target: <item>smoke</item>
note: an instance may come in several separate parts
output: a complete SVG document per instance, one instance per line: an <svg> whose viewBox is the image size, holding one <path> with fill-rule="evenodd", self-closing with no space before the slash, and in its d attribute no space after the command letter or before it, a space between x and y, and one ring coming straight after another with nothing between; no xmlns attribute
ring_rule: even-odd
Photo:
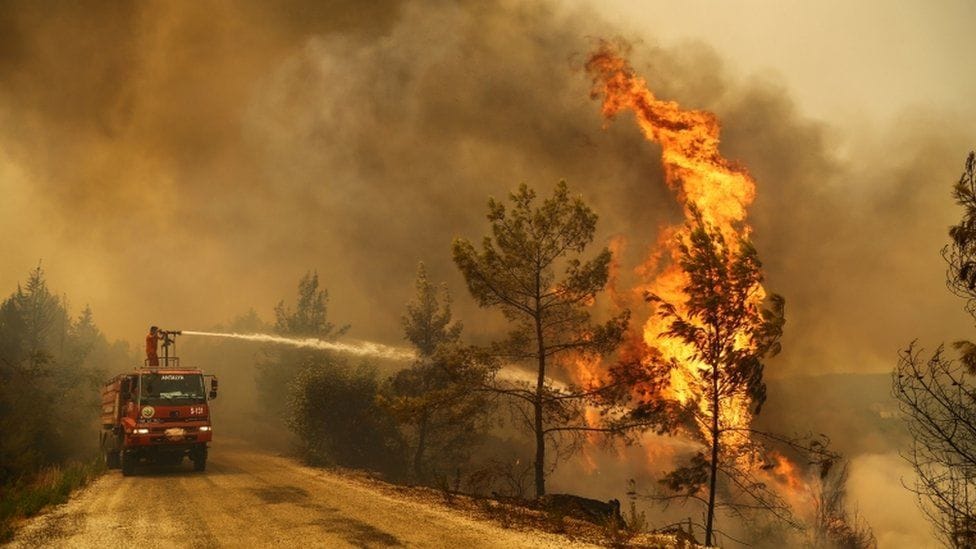
<svg viewBox="0 0 976 549"><path fill-rule="evenodd" d="M640 262L660 225L681 218L661 177L658 156L629 123L604 126L581 66L596 37L618 33L592 13L545 4L393 2L362 12L356 3L290 3L282 10L204 2L191 5L131 3L70 7L54 18L31 3L10 3L0 21L0 169L4 188L1 284L10 288L41 258L57 286L91 304L107 332L136 341L146 324L214 324L252 307L264 313L290 292L299 275L314 267L334 296L332 314L362 339L400 341L398 318L411 290L410 275L420 259L459 295L464 285L448 259L451 238L483 235L486 197L502 197L523 180L545 192L562 177L601 214L599 245L620 233L630 242L621 261L625 271ZM828 125L801 117L786 91L769 82L730 75L718 54L701 45L664 48L644 42L633 49L634 63L659 96L717 112L723 123L723 154L746 165L759 184L753 219L770 289L787 297L786 351L769 373L886 370L894 349L914 337L940 338L969 326L951 298L940 292L942 269L937 253L954 214L947 190L965 150L964 134L934 112L893 123L897 138L864 139L838 150ZM476 339L492 338L502 323L462 298L455 307ZM939 323L905 323L906 318L941 318Z"/></svg>
<svg viewBox="0 0 976 549"><path fill-rule="evenodd" d="M877 536L879 547L922 547L934 545L932 528L915 507L915 496L903 487L914 475L911 466L896 453L884 454L865 454L852 460L850 479L848 485L851 500L859 502L856 509L872 526Z"/></svg>
<svg viewBox="0 0 976 549"><path fill-rule="evenodd" d="M315 338L291 338L266 334L252 334L224 333L182 330L182 334L231 339L263 343L270 343L287 345L295 347L331 351L359 356L402 361L408 361L416 358L416 354L408 349L392 347L373 342L343 343L326 341Z"/></svg>
<svg viewBox="0 0 976 549"><path fill-rule="evenodd" d="M485 202L526 182L544 195L562 177L600 214L598 247L623 234L629 243L619 259L623 279L646 255L660 226L681 220L681 213L663 180L657 151L624 119L605 127L582 65L596 38L620 34L594 11L549 2L287 2L283 3L165 2L63 3L53 6L6 0L0 13L0 289L10 291L41 258L53 286L91 307L105 333L137 343L149 324L212 326L253 307L266 318L279 300L292 298L298 277L314 268L330 292L330 318L351 325L353 337L393 345L403 340L398 319L412 292L416 263L425 260L431 279L447 281L468 340L483 342L506 330L500 316L480 310L467 296L448 252L454 236L476 239L487 233ZM917 337L929 344L966 337L972 322L943 287L942 247L946 228L959 217L949 195L975 132L932 106L844 137L824 121L807 119L781 83L731 72L720 54L701 44L660 47L649 37L635 36L631 60L658 97L716 112L722 123L722 154L745 165L758 184L751 216L769 290L785 295L788 311L783 353L766 370L768 376L890 370L898 347ZM791 405L818 408L808 394Z"/></svg>

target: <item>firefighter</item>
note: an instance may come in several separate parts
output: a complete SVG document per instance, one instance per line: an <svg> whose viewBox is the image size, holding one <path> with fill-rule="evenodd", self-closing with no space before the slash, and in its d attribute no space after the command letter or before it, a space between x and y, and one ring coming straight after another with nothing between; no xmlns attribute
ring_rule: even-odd
<svg viewBox="0 0 976 549"><path fill-rule="evenodd" d="M149 366L159 366L159 360L157 352L159 339L160 339L159 330L157 326L151 326L149 334L146 337L146 352Z"/></svg>

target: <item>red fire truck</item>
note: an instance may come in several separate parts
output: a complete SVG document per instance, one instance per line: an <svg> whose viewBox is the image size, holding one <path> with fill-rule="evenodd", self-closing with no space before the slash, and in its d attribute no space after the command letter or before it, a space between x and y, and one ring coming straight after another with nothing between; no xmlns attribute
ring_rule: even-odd
<svg viewBox="0 0 976 549"><path fill-rule="evenodd" d="M109 469L121 468L124 476L134 475L137 464L141 462L177 465L187 456L193 463L195 471L203 471L206 467L208 444L212 439L212 427L209 401L217 397L217 378L204 374L198 369L181 367L179 358L175 356L175 338L181 331L159 331L164 353L153 366L148 358L143 366L132 372L118 375L107 381L101 391L101 424L100 443ZM209 394L205 386L205 378L210 378Z"/></svg>

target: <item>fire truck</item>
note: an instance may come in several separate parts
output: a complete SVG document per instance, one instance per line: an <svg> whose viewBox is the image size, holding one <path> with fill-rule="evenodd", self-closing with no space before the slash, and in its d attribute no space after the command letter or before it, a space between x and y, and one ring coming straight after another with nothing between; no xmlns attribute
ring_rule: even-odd
<svg viewBox="0 0 976 549"><path fill-rule="evenodd" d="M181 367L179 358L175 356L175 338L181 331L158 331L162 343L163 356L153 360L147 359L141 368L113 377L104 384L101 391L101 424L100 441L107 468L121 470L124 476L134 475L137 465L143 462L178 466L186 456L192 461L196 471L205 471L209 444L213 435L209 402L217 397L218 382L215 376L203 374L200 369ZM206 379L210 380L209 392L206 391Z"/></svg>

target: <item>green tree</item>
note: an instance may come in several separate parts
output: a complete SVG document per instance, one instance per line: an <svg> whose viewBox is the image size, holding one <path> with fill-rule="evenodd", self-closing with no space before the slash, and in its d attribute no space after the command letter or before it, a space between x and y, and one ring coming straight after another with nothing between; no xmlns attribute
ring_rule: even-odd
<svg viewBox="0 0 976 549"><path fill-rule="evenodd" d="M416 349L420 358L430 358L441 345L455 344L459 341L463 326L461 322L452 322L451 299L446 287L437 288L429 281L424 264L420 262L415 283L416 291L415 300L407 305L406 314L400 319L406 339L411 342Z"/></svg>
<svg viewBox="0 0 976 549"><path fill-rule="evenodd" d="M335 362L335 358L328 352L312 349L275 346L266 349L264 358L258 366L256 382L261 399L271 417L284 418L287 411L287 399L291 385L302 370L311 367L324 367ZM294 308L287 306L283 300L275 306L275 332L284 336L333 340L348 332L349 325L338 327L328 320L328 292L320 287L317 272L308 272L300 279Z"/></svg>
<svg viewBox="0 0 976 549"><path fill-rule="evenodd" d="M283 419L295 434L304 457L311 462L372 469L395 474L402 462L402 447L396 425L389 413L376 404L380 383L375 369L364 363L353 369L346 361L332 353L316 349L271 347L267 349L258 369L258 389L272 417ZM275 308L275 332L285 336L334 340L347 332L349 325L338 327L328 319L328 292L320 287L317 273L309 272L299 280L296 302L293 308L280 301ZM245 318L242 323L255 320Z"/></svg>
<svg viewBox="0 0 976 549"><path fill-rule="evenodd" d="M376 370L365 363L353 369L344 361L337 360L325 365L310 366L302 369L292 385L289 405L288 424L298 437L304 457L313 464L324 464L369 469L397 476L401 473L403 458L403 445L395 422L390 414L378 404L380 382Z"/></svg>
<svg viewBox="0 0 976 549"><path fill-rule="evenodd" d="M963 172L953 189L953 196L959 206L963 207L964 213L961 221L950 228L949 233L951 241L943 250L943 256L948 264L947 285L954 294L966 300L966 311L976 318L976 152L969 152ZM975 347L963 349L970 350Z"/></svg>
<svg viewBox="0 0 976 549"><path fill-rule="evenodd" d="M0 433L0 484L5 484L22 474L31 472L40 466L55 462L60 453L58 437L46 437L44 432L52 429L52 403L50 397L54 391L54 360L53 329L62 311L59 299L48 291L42 271L39 267L30 273L28 280L0 305Z"/></svg>
<svg viewBox="0 0 976 549"><path fill-rule="evenodd" d="M38 267L30 272L26 282L0 304L0 439L0 487L46 466L63 463L69 459L90 456L97 446L98 387L108 372L122 371L133 363L128 347L121 343L110 344L97 328L90 308L85 308L77 319L72 319L66 300L49 291L42 268Z"/></svg>
<svg viewBox="0 0 976 549"><path fill-rule="evenodd" d="M412 473L417 480L429 480L432 475L442 477L469 457L471 449L483 430L483 425L490 409L490 399L482 390L491 369L490 361L479 353L460 344L461 322L452 322L449 294L445 287L437 288L428 279L425 267L422 262L418 268L415 300L408 304L402 323L405 335L417 350L417 359L411 367L400 371L390 378L383 403L406 429L412 455Z"/></svg>
<svg viewBox="0 0 976 549"><path fill-rule="evenodd" d="M283 335L301 336L334 339L340 337L348 330L349 326L338 327L328 320L328 290L320 288L318 274L313 271L305 274L300 280L298 286L298 293L294 310L284 304L283 300L278 303L275 308L275 328L277 332Z"/></svg>
<svg viewBox="0 0 976 549"><path fill-rule="evenodd" d="M784 318L784 299L774 294L765 301L761 297L763 276L756 249L744 239L729 243L717 229L708 225L697 211L693 211L692 220L688 224L688 239L680 242L680 267L688 277L682 293L688 297L684 303L670 303L658 295L647 294L647 300L656 305L656 314L666 321L668 328L662 335L684 342L691 349L692 368L674 363L660 365L666 369L680 367L691 373L692 405L686 409L693 418L689 432L700 440L704 447L703 452L695 455L689 464L670 473L663 481L669 488L704 501L706 506L705 545L712 545L718 478L722 474L754 500L749 505L784 511L784 506L758 482L744 476L745 471L736 469L737 453L748 450L740 444L726 446L725 441L748 427L734 423L723 412L734 401L746 402L754 415L759 412L766 396L766 387L763 378L763 358L778 353ZM697 494L707 485L707 495L703 498Z"/></svg>
<svg viewBox="0 0 976 549"><path fill-rule="evenodd" d="M558 443L560 437L585 427L581 402L588 396L586 390L565 390L556 386L551 379L551 368L559 359L571 354L606 354L621 342L630 315L625 312L601 325L592 323L589 305L607 283L611 252L605 248L592 259L583 262L581 255L594 238L597 216L579 197L571 197L565 182L559 182L552 197L535 206L536 193L524 184L510 196L511 208L493 199L489 200L487 218L491 225L491 235L484 238L479 252L469 240L455 239L453 246L454 261L464 276L469 290L480 306L498 308L513 327L509 336L495 345L495 350L503 359L530 364L535 369L536 383L527 387L508 385L497 390L526 406L524 417L535 442L534 474L536 495L544 496L547 467L547 445Z"/></svg>

